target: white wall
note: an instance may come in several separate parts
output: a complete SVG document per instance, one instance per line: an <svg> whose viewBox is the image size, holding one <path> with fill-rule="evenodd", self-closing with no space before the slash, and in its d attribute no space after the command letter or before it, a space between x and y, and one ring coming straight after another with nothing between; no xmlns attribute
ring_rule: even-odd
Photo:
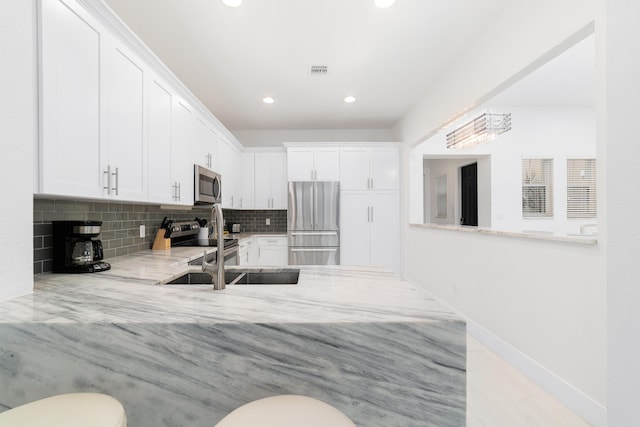
<svg viewBox="0 0 640 427"><path fill-rule="evenodd" d="M607 283L608 323L608 411L610 427L636 426L640 417L640 408L638 394L640 387L640 311L638 307L640 300L640 281L637 264L640 259L640 178L637 165L640 154L640 146L638 134L638 119L640 115L640 28L636 20L640 15L640 1L603 1L601 5L605 14L597 27L606 29L599 41L600 85L599 111L601 147L598 156L606 158L606 170L601 171L606 177L607 186L604 194L606 210Z"/></svg>
<svg viewBox="0 0 640 427"><path fill-rule="evenodd" d="M513 349L502 353L560 399L595 425L604 425L606 421L606 310L605 247L486 235L406 226L405 231L405 270L407 278L422 285L473 321L476 330L484 330L498 350ZM593 2L577 0L545 1L537 2L514 2L503 13L433 85L396 128L408 147L413 147L466 110L485 101L498 90L536 64L555 55L590 33L595 15ZM405 188L409 189L407 163L416 164L416 149L405 151ZM415 204L407 204L405 211L415 218ZM500 46L494 50L486 46Z"/></svg>
<svg viewBox="0 0 640 427"><path fill-rule="evenodd" d="M36 98L35 1L21 0L3 0L0 16L0 57L2 61L0 68L0 137L0 146L2 150L0 157L0 180L3 184L0 190L0 221L3 225L2 240L0 247L0 269L2 273L0 280L0 300L30 293L33 287L33 243L32 239L33 221L33 156L36 139Z"/></svg>
<svg viewBox="0 0 640 427"><path fill-rule="evenodd" d="M244 146L257 147L266 147L281 146L285 142L384 142L395 141L394 137L394 132L388 129L357 130L349 129L340 129L336 130L269 130L247 131L237 130L232 132L236 137Z"/></svg>

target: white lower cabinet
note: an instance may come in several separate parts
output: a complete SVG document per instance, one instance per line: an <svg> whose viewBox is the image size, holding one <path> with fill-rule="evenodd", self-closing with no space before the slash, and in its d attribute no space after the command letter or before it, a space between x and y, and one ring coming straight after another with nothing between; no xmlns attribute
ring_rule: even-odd
<svg viewBox="0 0 640 427"><path fill-rule="evenodd" d="M399 192L341 191L340 209L341 235L341 265L366 265L383 266L395 272L400 272L400 251L399 220L400 199Z"/></svg>
<svg viewBox="0 0 640 427"><path fill-rule="evenodd" d="M288 255L287 236L278 236L276 237L257 237L258 259L258 265L272 266L283 265L288 265Z"/></svg>
<svg viewBox="0 0 640 427"><path fill-rule="evenodd" d="M239 265L258 265L258 254L257 243L254 238L242 238L239 243Z"/></svg>

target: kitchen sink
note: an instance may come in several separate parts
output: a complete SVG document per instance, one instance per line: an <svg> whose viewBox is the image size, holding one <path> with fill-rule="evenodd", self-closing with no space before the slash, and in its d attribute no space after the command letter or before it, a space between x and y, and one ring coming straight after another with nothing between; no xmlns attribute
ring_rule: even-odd
<svg viewBox="0 0 640 427"><path fill-rule="evenodd" d="M225 271L225 282L227 286L234 285L289 285L298 283L300 269L279 269L275 270L259 269L239 269L229 270ZM189 272L165 283L168 285L176 284L185 285L193 285L212 284L212 277L209 273L199 272Z"/></svg>

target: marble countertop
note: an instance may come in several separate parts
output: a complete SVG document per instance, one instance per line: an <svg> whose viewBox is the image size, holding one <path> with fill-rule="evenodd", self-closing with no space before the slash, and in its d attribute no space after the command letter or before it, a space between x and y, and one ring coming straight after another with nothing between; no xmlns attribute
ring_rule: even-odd
<svg viewBox="0 0 640 427"><path fill-rule="evenodd" d="M409 227L418 228L445 230L459 232L474 233L498 236L521 238L559 242L574 243L588 245L597 245L597 236L593 235L582 235L578 234L572 235L562 235L549 232L532 230L518 232L478 227L440 224L426 223L423 224L411 223Z"/></svg>
<svg viewBox="0 0 640 427"><path fill-rule="evenodd" d="M188 267L188 261L201 256L203 247L180 247L164 251L149 250L107 260L112 264L111 270L93 274L44 274L35 276L34 293L0 303L0 323L22 322L31 323L252 323L417 322L462 321L424 290L402 280L399 276L380 268L344 266L302 266L298 285L232 285L221 291L213 291L211 285L163 285L159 284L196 267Z"/></svg>

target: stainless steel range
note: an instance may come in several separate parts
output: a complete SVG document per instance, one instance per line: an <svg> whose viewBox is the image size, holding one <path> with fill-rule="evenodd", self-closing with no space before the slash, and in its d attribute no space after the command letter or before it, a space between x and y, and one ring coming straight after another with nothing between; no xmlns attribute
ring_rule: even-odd
<svg viewBox="0 0 640 427"><path fill-rule="evenodd" d="M197 219L194 221L174 222L168 223L167 234L171 237L171 247L217 247L217 239L208 236L203 240L201 231L206 227L206 222ZM226 238L223 239L224 245L224 261L225 265L238 265L238 257L239 243L237 238L232 237ZM214 262L218 256L215 252L207 256L207 262ZM191 262L190 265L202 265L202 257Z"/></svg>

